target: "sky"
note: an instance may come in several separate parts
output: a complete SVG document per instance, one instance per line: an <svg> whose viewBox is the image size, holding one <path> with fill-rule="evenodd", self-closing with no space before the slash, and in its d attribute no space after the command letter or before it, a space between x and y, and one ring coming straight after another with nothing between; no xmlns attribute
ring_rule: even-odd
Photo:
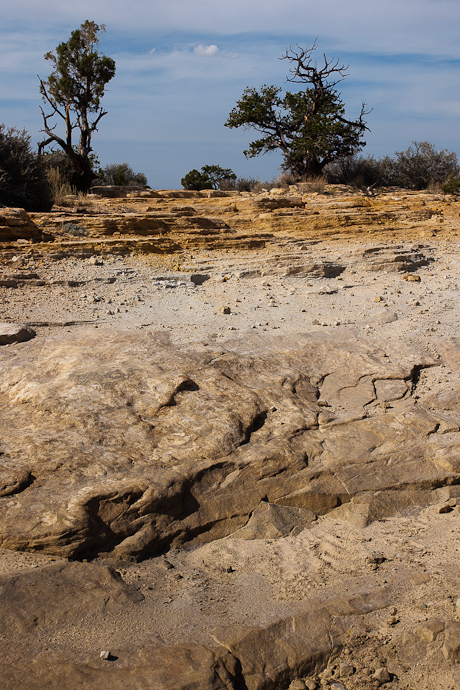
<svg viewBox="0 0 460 690"><path fill-rule="evenodd" d="M116 75L108 84L102 104L107 112L91 142L102 166L127 162L135 172L144 172L152 189L181 188L180 179L191 169L213 164L232 169L240 177L272 181L279 175L282 158L275 152L247 160L242 152L257 135L253 130L229 129L223 125L245 88L271 84L293 90L293 85L286 84L287 63L279 59L290 45L311 46L317 37L317 60L322 61L322 54L348 65L348 75L338 87L350 119L357 117L363 100L372 110L367 119L369 129L363 154L379 157L407 149L413 141L430 141L439 149L460 152L460 0L321 0L143 0L81 0L77 3L64 3L60 0L0 0L0 123L28 131L34 144L43 138L38 76L47 79L52 65L43 58L87 19L106 26L99 50L116 61ZM62 134L60 122L55 130Z"/></svg>

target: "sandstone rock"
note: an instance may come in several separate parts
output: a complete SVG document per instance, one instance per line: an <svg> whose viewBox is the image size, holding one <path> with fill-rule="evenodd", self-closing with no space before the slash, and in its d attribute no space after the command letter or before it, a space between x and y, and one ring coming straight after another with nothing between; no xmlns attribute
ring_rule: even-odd
<svg viewBox="0 0 460 690"><path fill-rule="evenodd" d="M126 584L117 571L110 567L83 563L53 565L18 575L14 578L0 576L0 584L2 595L0 602L0 634L9 636L17 633L24 634L32 632L39 626L42 630L51 625L69 625L82 619L88 612L117 611L128 605L132 606L144 599L143 595L133 587Z"/></svg>
<svg viewBox="0 0 460 690"><path fill-rule="evenodd" d="M304 509L279 505L275 505L262 501L252 514L250 519L247 524L232 535L234 538L251 539L273 539L290 534L296 534L316 519L316 515L311 511Z"/></svg>
<svg viewBox="0 0 460 690"><path fill-rule="evenodd" d="M445 627L445 623L443 621L436 619L431 619L422 623L416 630L416 634L423 640L427 642L433 642L437 638L440 633L444 631Z"/></svg>
<svg viewBox="0 0 460 690"><path fill-rule="evenodd" d="M377 680L381 683L385 683L390 681L391 679L390 673L388 672L387 668L383 667L381 667L376 670L372 676L373 679Z"/></svg>
<svg viewBox="0 0 460 690"><path fill-rule="evenodd" d="M399 346L400 364L390 364L374 345L353 340L332 343L328 334L271 340L269 347L257 338L228 341L225 352L214 355L211 348L187 352L167 345L148 333L93 332L81 336L37 341L6 351L0 363L0 411L3 451L9 459L4 483L7 494L0 501L0 536L3 547L47 552L74 558L105 552L121 557L140 558L169 544L178 545L191 537L199 542L225 536L244 526L260 502L298 509L300 523L313 513L322 515L356 497L369 521L434 499L429 488L452 482L458 471L458 435L436 436L437 420L410 400L403 410L367 416L366 408L379 394L373 380L410 380L414 355L405 363L403 346ZM293 522L267 505L271 517L270 534L282 534ZM335 410L334 422L318 427L317 420L322 400ZM260 534L255 517L248 529ZM419 353L420 366L428 355Z"/></svg>
<svg viewBox="0 0 460 690"><path fill-rule="evenodd" d="M304 681L300 679L296 679L291 682L289 686L289 690L305 690L307 686L306 685Z"/></svg>
<svg viewBox="0 0 460 690"><path fill-rule="evenodd" d="M339 675L342 679L343 678L349 677L353 675L355 671L355 668L351 664L344 662L342 662L339 667Z"/></svg>
<svg viewBox="0 0 460 690"><path fill-rule="evenodd" d="M456 660L460 659L460 621L448 621L445 626L445 636L442 650L446 659Z"/></svg>
<svg viewBox="0 0 460 690"><path fill-rule="evenodd" d="M17 342L24 342L31 339L35 336L35 331L30 327L18 324L0 323L0 346Z"/></svg>
<svg viewBox="0 0 460 690"><path fill-rule="evenodd" d="M21 240L30 240L34 242L38 241L42 239L42 232L33 221L29 215L24 209L14 208L0 208L0 242L9 242Z"/></svg>

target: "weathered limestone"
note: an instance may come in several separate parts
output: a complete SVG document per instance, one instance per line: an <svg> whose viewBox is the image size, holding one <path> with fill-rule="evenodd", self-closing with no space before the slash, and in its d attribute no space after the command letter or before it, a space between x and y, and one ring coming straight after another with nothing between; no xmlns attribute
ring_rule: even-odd
<svg viewBox="0 0 460 690"><path fill-rule="evenodd" d="M459 481L459 434L438 435L440 419L437 409L426 410L411 394L416 370L436 363L425 353L399 347L398 363L389 364L380 348L357 340L333 341L326 335L273 339L269 347L260 340L235 340L216 352L207 346L187 352L173 348L151 334L91 331L77 339L69 337L19 345L6 353L0 364L0 416L2 423L2 474L3 496L0 500L0 545L11 549L34 550L75 558L108 552L123 558L140 558L191 539L201 542L228 535L244 525L261 501L322 514L350 501L367 506L366 520L377 519L430 500L430 489Z"/></svg>

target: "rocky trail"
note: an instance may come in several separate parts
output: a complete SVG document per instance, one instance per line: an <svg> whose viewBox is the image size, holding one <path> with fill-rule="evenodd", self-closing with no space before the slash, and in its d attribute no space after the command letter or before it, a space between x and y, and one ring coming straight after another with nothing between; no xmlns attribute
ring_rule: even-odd
<svg viewBox="0 0 460 690"><path fill-rule="evenodd" d="M0 454L0 628L2 688L142 688L148 690L274 690L390 688L397 690L452 690L460 684L460 470L459 201L445 196L388 190L370 198L340 186L317 191L302 186L258 194L122 190L122 198L109 189L40 215L0 209Z"/></svg>

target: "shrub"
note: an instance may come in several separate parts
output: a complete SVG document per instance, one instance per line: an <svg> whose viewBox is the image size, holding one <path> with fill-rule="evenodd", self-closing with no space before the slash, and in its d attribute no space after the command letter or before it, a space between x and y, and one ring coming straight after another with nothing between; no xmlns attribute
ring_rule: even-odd
<svg viewBox="0 0 460 690"><path fill-rule="evenodd" d="M397 185L416 190L426 189L431 186L442 185L449 176L459 176L460 170L456 154L443 149L438 151L431 142L414 142L406 151L396 152L396 158L395 162Z"/></svg>
<svg viewBox="0 0 460 690"><path fill-rule="evenodd" d="M367 187L376 185L385 186L389 186L395 183L395 170L394 161L388 156L378 160L371 156L366 157L355 155L353 156L340 158L326 166L325 171L328 182L334 184L340 184L351 185L357 188Z"/></svg>
<svg viewBox="0 0 460 690"><path fill-rule="evenodd" d="M142 173L135 173L127 163L121 164L109 164L99 173L101 180L104 184L120 186L134 186L147 187L147 177Z"/></svg>
<svg viewBox="0 0 460 690"><path fill-rule="evenodd" d="M448 194L460 194L460 175L450 174L446 179L444 183L440 186L443 193Z"/></svg>
<svg viewBox="0 0 460 690"><path fill-rule="evenodd" d="M31 148L30 137L25 130L21 131L15 128L6 128L4 124L0 124L0 205L23 208L29 211L48 211L52 208L53 199L50 185L47 175L47 171L42 159Z"/></svg>

